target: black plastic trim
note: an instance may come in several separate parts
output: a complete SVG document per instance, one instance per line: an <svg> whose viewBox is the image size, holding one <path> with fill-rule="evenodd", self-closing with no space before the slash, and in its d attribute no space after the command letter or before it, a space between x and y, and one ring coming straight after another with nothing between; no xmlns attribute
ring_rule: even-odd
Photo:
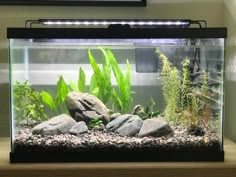
<svg viewBox="0 0 236 177"><path fill-rule="evenodd" d="M92 1L80 0L42 0L0 0L0 5L47 5L66 6L75 6L73 5L80 6L134 6L145 7L147 3L146 0L134 1L128 1L130 0L122 1L115 1L117 0L111 1L105 1L107 2L96 0Z"/></svg>
<svg viewBox="0 0 236 177"><path fill-rule="evenodd" d="M207 162L224 161L224 151L219 152L168 152L162 153L146 152L142 153L138 152L119 152L109 153L103 152L69 153L52 153L54 152L46 153L10 153L10 163L38 163L42 162L46 163L57 162L158 162L156 161L163 162Z"/></svg>
<svg viewBox="0 0 236 177"><path fill-rule="evenodd" d="M30 38L35 39L91 39L127 39L132 38L136 39L155 38L227 38L227 28L132 28L125 26L116 26L109 28L7 28L7 37L17 39L26 39Z"/></svg>

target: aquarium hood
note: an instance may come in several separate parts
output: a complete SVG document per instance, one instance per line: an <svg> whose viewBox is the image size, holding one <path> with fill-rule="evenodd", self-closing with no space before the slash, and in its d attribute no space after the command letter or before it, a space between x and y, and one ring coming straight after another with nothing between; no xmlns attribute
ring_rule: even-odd
<svg viewBox="0 0 236 177"><path fill-rule="evenodd" d="M120 26L141 27L180 27L184 28L186 27L190 27L190 25L196 24L200 27L202 27L202 22L206 28L206 21L202 20L179 19L140 19L136 20L132 19L39 19L37 20L27 20L25 24L27 28L28 23L30 27L34 24L48 25L63 26L96 26L108 27L120 25Z"/></svg>

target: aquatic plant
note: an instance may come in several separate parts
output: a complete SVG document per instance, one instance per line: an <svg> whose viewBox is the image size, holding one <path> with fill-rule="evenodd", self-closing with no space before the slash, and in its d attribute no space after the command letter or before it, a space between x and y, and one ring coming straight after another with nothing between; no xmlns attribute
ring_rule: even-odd
<svg viewBox="0 0 236 177"><path fill-rule="evenodd" d="M130 72L130 65L127 59L126 62L126 72L127 73L123 74L118 64L116 59L111 50L107 49L105 50L108 56L113 72L114 76L115 76L118 88L117 89L113 88L112 93L113 100L115 105L118 109L121 112L125 112L130 109L130 105L131 106L133 101L132 96L133 92L131 91Z"/></svg>
<svg viewBox="0 0 236 177"><path fill-rule="evenodd" d="M191 81L189 68L190 60L187 58L185 59L181 62L182 66L182 77L180 91L181 96L180 97L180 109L183 110L187 109L188 107L188 102L191 101L187 99L189 99L188 94L191 93L192 89L192 83Z"/></svg>
<svg viewBox="0 0 236 177"><path fill-rule="evenodd" d="M134 115L138 115L140 118L144 120L153 118L157 117L160 113L160 110L158 110L154 111L153 108L155 105L156 104L153 98L151 98L150 101L150 105L149 105L145 107L144 107L141 105L136 105L133 110L132 114Z"/></svg>
<svg viewBox="0 0 236 177"><path fill-rule="evenodd" d="M44 91L41 92L42 98L43 103L47 106L53 111L58 111L59 114L68 112L66 106L65 102L66 96L69 92L70 91L63 77L64 76L59 76L59 78L57 82L57 91L56 96L57 97L53 98L53 95L48 92Z"/></svg>
<svg viewBox="0 0 236 177"><path fill-rule="evenodd" d="M100 128L101 127L103 122L102 121L100 118L95 118L93 119L89 122L88 127L89 129Z"/></svg>
<svg viewBox="0 0 236 177"><path fill-rule="evenodd" d="M109 100L110 98L116 108L121 112L125 112L130 109L130 107L132 103L132 95L130 87L130 65L127 59L126 64L126 72L127 73L123 74L120 68L114 55L110 49L104 49L100 48L101 52L102 52L104 57L103 60L103 67L104 68L100 69L93 55L92 54L90 48L88 51L89 60L94 72L90 82L90 93L94 94L106 104ZM112 88L111 79L111 70L112 70L117 82L117 89L113 87Z"/></svg>
<svg viewBox="0 0 236 177"><path fill-rule="evenodd" d="M208 126L209 120L212 114L212 110L209 101L210 103L209 96L212 95L214 94L211 94L208 88L209 86L208 87L209 78L209 74L205 71L203 71L202 74L202 78L201 93L200 98L203 106L202 107L202 121L205 126Z"/></svg>
<svg viewBox="0 0 236 177"><path fill-rule="evenodd" d="M162 62L162 69L160 74L162 83L162 87L164 99L165 99L166 107L164 111L165 118L169 121L176 123L179 121L177 119L178 117L176 113L176 112L178 109L177 103L178 103L179 98L180 84L179 77L179 73L176 67L175 67L171 64L166 56L158 49L156 51L159 56L159 57Z"/></svg>
<svg viewBox="0 0 236 177"><path fill-rule="evenodd" d="M103 67L101 70L100 68L91 52L90 48L89 50L88 48L88 57L94 73L92 76L90 83L90 93L94 94L96 96L105 104L108 102L111 96L112 91L111 76L111 68L109 59L104 49L100 49L102 52L104 57L103 60Z"/></svg>
<svg viewBox="0 0 236 177"><path fill-rule="evenodd" d="M73 81L71 81L69 82L70 88L71 89L74 91L76 91L85 92L85 88L86 78L85 74L82 68L80 66L79 70L79 74L77 84Z"/></svg>
<svg viewBox="0 0 236 177"><path fill-rule="evenodd" d="M42 103L41 97L41 93L37 91L35 91L29 83L28 81L21 83L17 81L13 87L13 97L14 103L13 107L15 120L18 122L26 120L28 125L30 121L40 121L45 120L48 118L46 114L44 112L44 106Z"/></svg>

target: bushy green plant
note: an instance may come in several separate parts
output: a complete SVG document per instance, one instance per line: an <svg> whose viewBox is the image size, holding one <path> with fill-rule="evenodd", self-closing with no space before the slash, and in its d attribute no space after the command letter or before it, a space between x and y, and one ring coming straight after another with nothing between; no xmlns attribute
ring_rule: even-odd
<svg viewBox="0 0 236 177"><path fill-rule="evenodd" d="M165 118L169 121L176 123L178 122L177 117L176 111L178 110L178 106L177 106L179 98L180 83L179 78L179 73L176 67L175 67L171 64L166 56L158 49L156 51L162 63L161 77L163 94L165 100L166 106L165 110L164 111Z"/></svg>
<svg viewBox="0 0 236 177"><path fill-rule="evenodd" d="M49 107L53 112L58 111L59 114L68 112L67 111L67 110L65 102L66 96L69 92L70 91L63 77L64 76L59 76L59 78L57 82L57 91L56 96L57 97L53 98L53 95L48 92L44 91L42 91L41 96L42 94L42 99L43 103Z"/></svg>
<svg viewBox="0 0 236 177"><path fill-rule="evenodd" d="M14 117L17 122L23 121L25 120L27 121L27 125L30 121L40 121L45 120L47 119L47 115L44 112L44 106L42 103L41 97L41 93L34 90L28 81L21 83L17 81L13 87L13 103Z"/></svg>

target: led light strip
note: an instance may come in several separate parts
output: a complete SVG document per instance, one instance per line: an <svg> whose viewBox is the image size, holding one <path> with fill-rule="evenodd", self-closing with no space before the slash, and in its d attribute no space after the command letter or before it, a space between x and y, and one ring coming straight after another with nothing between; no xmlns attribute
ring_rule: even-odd
<svg viewBox="0 0 236 177"><path fill-rule="evenodd" d="M143 26L186 26L190 25L191 21L186 20L184 21L178 20L174 21L168 20L150 21L149 20L137 21L114 21L108 20L110 21L92 21L86 20L88 21L82 20L84 21L76 20L41 20L39 21L41 24L48 25L86 25L84 26L93 25L95 26L100 25L105 25L103 26L112 25L120 25Z"/></svg>

